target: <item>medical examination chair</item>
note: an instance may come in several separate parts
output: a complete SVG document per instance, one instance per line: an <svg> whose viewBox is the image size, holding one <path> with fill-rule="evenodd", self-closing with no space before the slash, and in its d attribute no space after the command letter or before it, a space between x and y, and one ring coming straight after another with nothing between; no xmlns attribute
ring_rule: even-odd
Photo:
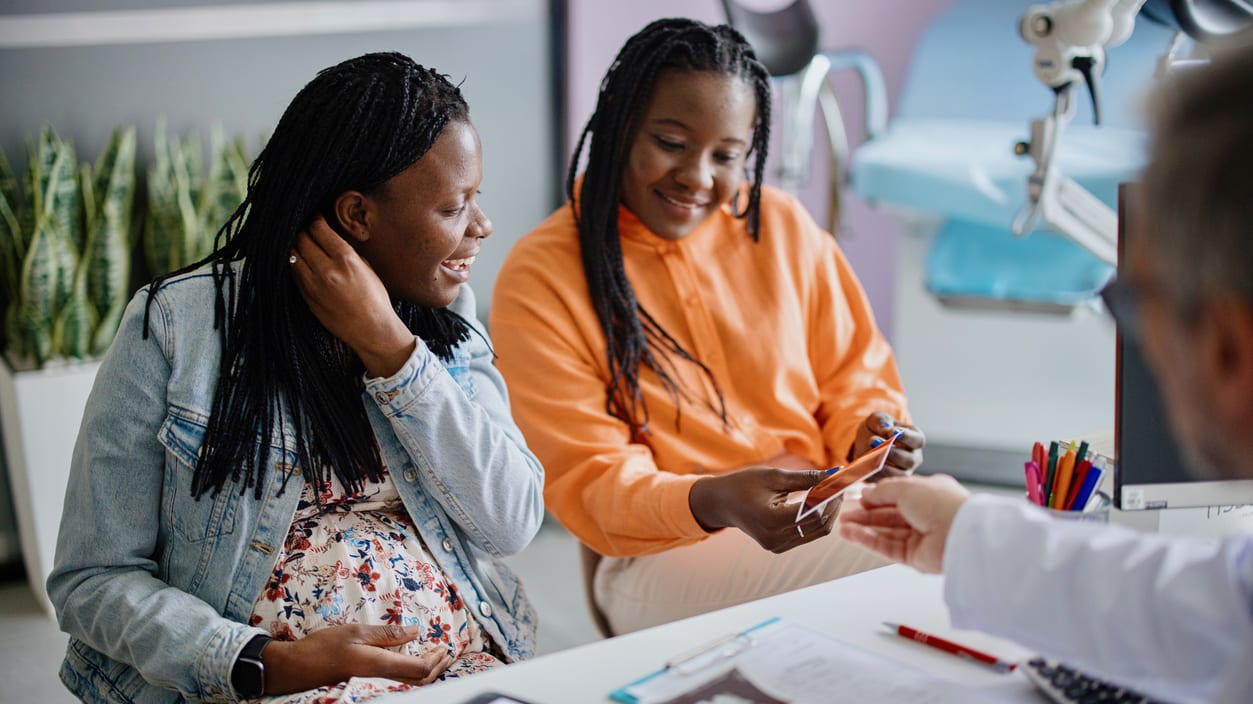
<svg viewBox="0 0 1253 704"><path fill-rule="evenodd" d="M1029 137L1031 120L1052 110L1052 93L1031 74L1032 50L1017 33L1018 19L1031 3L1020 0L956 0L922 33L888 129L853 152L849 186L865 201L898 214L906 232L900 243L894 289L893 342L915 420L928 434L925 469L996 483L1022 483L1022 459L1032 442L1103 431L1113 427L1115 331L1091 303L1114 269L1074 242L1044 227L1018 238L1009 229L1025 203L1032 160L1015 155L1014 144ZM1061 136L1056 161L1064 173L1113 207L1119 182L1132 180L1142 164L1145 140L1139 116L1140 99L1151 86L1158 58L1167 51L1173 32L1141 18L1128 42L1109 51L1101 83L1102 125L1094 126L1086 93L1081 94L1076 115Z"/></svg>

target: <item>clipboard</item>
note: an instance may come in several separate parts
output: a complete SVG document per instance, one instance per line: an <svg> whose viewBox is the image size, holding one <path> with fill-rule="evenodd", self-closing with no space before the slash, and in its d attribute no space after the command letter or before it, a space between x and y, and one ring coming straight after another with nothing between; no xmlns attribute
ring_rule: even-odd
<svg viewBox="0 0 1253 704"><path fill-rule="evenodd" d="M764 628L781 622L781 618L773 617L738 633L732 634L672 658L660 669L613 691L609 695L611 699L622 704L640 704L641 700L639 694L647 684L653 683L660 678L688 678L727 662L751 648L753 644L753 634Z"/></svg>

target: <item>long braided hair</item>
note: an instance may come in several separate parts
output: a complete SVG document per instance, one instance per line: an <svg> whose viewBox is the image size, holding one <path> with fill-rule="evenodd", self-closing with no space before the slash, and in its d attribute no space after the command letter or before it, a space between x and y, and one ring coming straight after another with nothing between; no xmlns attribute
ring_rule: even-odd
<svg viewBox="0 0 1253 704"><path fill-rule="evenodd" d="M290 272L289 257L297 234L346 190L374 193L383 183L415 163L429 150L450 122L468 120L468 107L458 87L442 75L399 53L373 53L354 58L322 71L294 97L250 171L247 197L215 237L214 251L202 261L156 279L149 290L148 314L155 294L169 278L211 264L216 293L214 323L222 343L222 357L210 418L192 481L193 496L219 492L228 481L238 484L241 495L251 486L258 500L262 495L270 442L286 435L284 425L292 419L296 455L305 479L321 487L334 474L349 490L360 491L366 479L380 481L383 463L361 398L363 366L347 345L329 333L310 311ZM455 346L469 337L469 324L453 312L392 299L399 318L441 358L449 359Z"/></svg>
<svg viewBox="0 0 1253 704"><path fill-rule="evenodd" d="M609 373L607 412L630 426L633 435L648 432L649 414L640 389L639 374L642 366L652 370L680 409L684 392L675 378L674 358L696 365L713 383L718 392L721 418L726 425L725 401L711 371L687 351L640 305L625 272L618 225L624 166L628 161L639 122L651 96L656 77L664 69L709 72L742 79L754 90L757 110L749 153L755 156L746 207L735 215L747 219L748 234L758 240L760 193L768 147L771 106L770 76L740 32L726 25L711 26L690 19L664 19L653 22L626 41L601 83L596 109L581 134L567 174L566 196L575 206L583 266L595 312L607 342ZM587 164L580 192L575 192L579 162L585 143L589 143Z"/></svg>

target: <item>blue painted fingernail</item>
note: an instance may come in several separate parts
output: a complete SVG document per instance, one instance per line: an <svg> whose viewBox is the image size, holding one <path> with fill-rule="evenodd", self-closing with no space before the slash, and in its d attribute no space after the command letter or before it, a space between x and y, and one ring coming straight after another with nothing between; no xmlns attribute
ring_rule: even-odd
<svg viewBox="0 0 1253 704"><path fill-rule="evenodd" d="M834 474L839 471L842 467L841 466L837 466L830 469L826 470L825 474L830 475Z"/></svg>
<svg viewBox="0 0 1253 704"><path fill-rule="evenodd" d="M885 441L879 437L875 437L871 442L871 448L876 448L882 445Z"/></svg>
<svg viewBox="0 0 1253 704"><path fill-rule="evenodd" d="M894 432L894 436L899 436L904 433L904 429L902 428L896 428Z"/></svg>
<svg viewBox="0 0 1253 704"><path fill-rule="evenodd" d="M880 426L881 429L888 429L893 427L893 423L885 420L886 421L881 421Z"/></svg>

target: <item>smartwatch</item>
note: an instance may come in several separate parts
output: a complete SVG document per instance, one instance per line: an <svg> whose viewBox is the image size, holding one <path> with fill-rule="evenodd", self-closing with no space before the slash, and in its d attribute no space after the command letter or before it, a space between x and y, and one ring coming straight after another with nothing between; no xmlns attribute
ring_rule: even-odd
<svg viewBox="0 0 1253 704"><path fill-rule="evenodd" d="M259 634L251 639L242 649L233 666L231 673L231 684L237 696L241 698L253 698L263 696L265 688L264 666L262 659L262 652L273 639L269 636Z"/></svg>

